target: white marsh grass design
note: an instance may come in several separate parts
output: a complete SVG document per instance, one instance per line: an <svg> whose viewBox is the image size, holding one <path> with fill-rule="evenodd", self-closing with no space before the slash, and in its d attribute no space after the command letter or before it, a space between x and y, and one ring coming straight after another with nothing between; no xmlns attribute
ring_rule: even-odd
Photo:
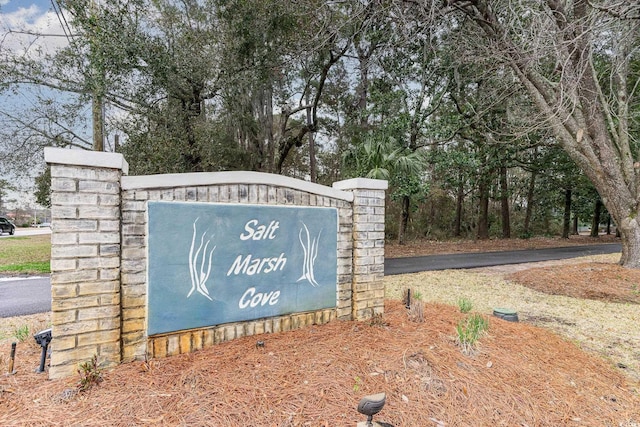
<svg viewBox="0 0 640 427"><path fill-rule="evenodd" d="M215 246L207 253L209 245L213 236L210 237L205 244L206 231L201 235L199 245L197 249L195 247L197 232L196 224L199 218L193 222L193 233L191 245L189 253L189 263L192 286L187 296L188 299L195 290L210 300L212 299L207 288L206 283L210 276L212 260L212 256L217 246ZM199 272L198 270L199 263Z"/></svg>
<svg viewBox="0 0 640 427"><path fill-rule="evenodd" d="M300 229L299 234L299 240L304 252L304 257L302 271L302 276L297 281L307 280L311 285L315 287L319 285L315 278L314 269L315 261L318 254L318 250L319 240L322 233L322 229L318 234L317 238L311 239L309 231L306 225L302 223L304 229ZM303 240L303 231L305 232L306 240Z"/></svg>

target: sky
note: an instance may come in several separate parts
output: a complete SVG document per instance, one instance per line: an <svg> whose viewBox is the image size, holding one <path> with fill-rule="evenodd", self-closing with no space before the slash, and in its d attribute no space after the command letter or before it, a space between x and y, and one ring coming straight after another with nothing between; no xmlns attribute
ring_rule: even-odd
<svg viewBox="0 0 640 427"><path fill-rule="evenodd" d="M20 9L28 9L33 6L37 8L42 11L46 11L47 9L51 8L51 0L0 0L0 9L4 15L4 13L13 13Z"/></svg>
<svg viewBox="0 0 640 427"><path fill-rule="evenodd" d="M0 0L0 14L2 17L2 30L6 31L7 27L16 28L44 28L59 27L60 25L53 10L51 0Z"/></svg>
<svg viewBox="0 0 640 427"><path fill-rule="evenodd" d="M48 34L63 34L60 22L52 6L52 0L0 0L0 31L3 35L2 44L3 48L19 49L24 45L28 37L26 35L12 34L8 36L4 36L8 30L14 30ZM49 37L37 42L39 44L50 47L55 47L67 42L63 37Z"/></svg>
<svg viewBox="0 0 640 427"><path fill-rule="evenodd" d="M50 53L59 48L67 45L68 41L56 10L60 10L57 0L4 0L0 0L0 49L3 53L12 52L17 55L28 53L32 58L39 52L39 48ZM23 90L18 87L17 92L11 92L0 94L0 107L14 113L38 101L36 97L27 89ZM19 207L35 205L33 178L16 181L14 177L3 176L0 170L0 179L6 179L18 187L19 191L11 193L8 198L16 200ZM35 174L39 174L41 168L35 164L33 168ZM45 37L36 38L29 34L45 34ZM95 0L99 6L101 0ZM59 101L59 94L55 95ZM86 111L90 112L90 105ZM47 89L38 89L45 92ZM56 8L52 5L55 1Z"/></svg>
<svg viewBox="0 0 640 427"><path fill-rule="evenodd" d="M25 47L33 40L27 36L15 33L7 34L9 30L44 33L49 34L63 34L60 23L53 9L51 0L0 0L0 48L17 52L24 52ZM34 205L33 189L29 189L31 182L16 183L23 191L11 192L6 199L16 199L19 206ZM66 42L63 37L54 37L41 39L36 43L47 48L54 48ZM0 102L4 103L11 102L11 98L0 97ZM5 178L0 175L0 179Z"/></svg>

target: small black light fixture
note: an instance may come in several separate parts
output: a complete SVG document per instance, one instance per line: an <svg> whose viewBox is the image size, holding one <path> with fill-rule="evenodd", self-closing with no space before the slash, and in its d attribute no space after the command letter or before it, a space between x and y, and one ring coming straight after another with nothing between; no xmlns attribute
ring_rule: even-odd
<svg viewBox="0 0 640 427"><path fill-rule="evenodd" d="M383 426L394 427L389 424L383 423L373 422L373 416L382 410L386 402L386 393L376 393L378 394L369 395L362 398L359 403L357 409L359 413L367 416L367 420L366 423L358 423L358 427L372 427Z"/></svg>
<svg viewBox="0 0 640 427"><path fill-rule="evenodd" d="M34 337L36 343L42 347L41 359L39 369L35 372L41 373L45 371L44 367L47 354L48 346L52 339L52 330L51 328L43 330L35 334Z"/></svg>

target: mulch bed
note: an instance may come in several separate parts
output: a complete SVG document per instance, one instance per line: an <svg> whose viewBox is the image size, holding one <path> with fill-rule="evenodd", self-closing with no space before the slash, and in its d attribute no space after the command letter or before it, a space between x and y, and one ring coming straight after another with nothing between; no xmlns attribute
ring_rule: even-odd
<svg viewBox="0 0 640 427"><path fill-rule="evenodd" d="M630 269L608 263L583 263L570 265L550 266L542 268L532 268L507 275L508 279L524 286L552 295L563 295L576 298L599 300L612 302L640 304L640 269Z"/></svg>
<svg viewBox="0 0 640 427"><path fill-rule="evenodd" d="M406 257L441 254L497 251L535 249L609 243L620 243L620 239L612 235L603 234L596 238L584 235L573 235L566 239L558 237L535 237L527 239L514 238L506 239L500 239L496 238L484 240L473 239L445 240L443 241L422 239L408 241L401 246L394 241L385 243L385 256L389 258Z"/></svg>
<svg viewBox="0 0 640 427"><path fill-rule="evenodd" d="M426 304L423 323L410 321L403 303L388 300L384 316L367 322L334 322L297 331L243 338L191 354L147 362L133 362L103 373L104 381L85 392L76 392L77 379L48 381L44 374L33 373L39 362L40 348L29 342L19 343L16 361L16 375L0 375L0 426L147 426L151 425L184 426L354 426L365 418L354 410L362 396L380 392L387 393L387 404L375 419L400 427L451 426L636 426L640 421L640 398L622 376L601 359L583 352L574 345L546 330L522 323L512 323L491 317L489 334L482 337L474 355L465 356L455 342L455 326L465 316L455 307L433 304ZM7 372L5 356L0 362L0 370ZM257 346L257 340L264 340L264 346Z"/></svg>

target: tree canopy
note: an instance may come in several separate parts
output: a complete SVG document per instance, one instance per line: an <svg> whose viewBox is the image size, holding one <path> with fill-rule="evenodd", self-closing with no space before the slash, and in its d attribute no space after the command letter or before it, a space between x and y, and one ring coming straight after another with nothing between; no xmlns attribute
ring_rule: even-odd
<svg viewBox="0 0 640 427"><path fill-rule="evenodd" d="M451 0L441 1L349 0L340 2L264 0L124 0L101 2L88 0L54 0L68 42L55 49L43 49L33 42L18 49L0 44L0 89L6 95L31 88L37 100L19 112L10 107L0 109L0 119L6 123L1 147L4 169L18 170L48 145L93 149L104 131L105 148L124 153L134 174L241 169L285 174L324 183L357 175L389 178L392 203L387 208L397 227L389 227L389 237L508 236L566 232L569 216L587 225L596 199L601 200L623 237L623 265L640 268L640 154L639 150L640 8L633 3L598 0Z"/></svg>

